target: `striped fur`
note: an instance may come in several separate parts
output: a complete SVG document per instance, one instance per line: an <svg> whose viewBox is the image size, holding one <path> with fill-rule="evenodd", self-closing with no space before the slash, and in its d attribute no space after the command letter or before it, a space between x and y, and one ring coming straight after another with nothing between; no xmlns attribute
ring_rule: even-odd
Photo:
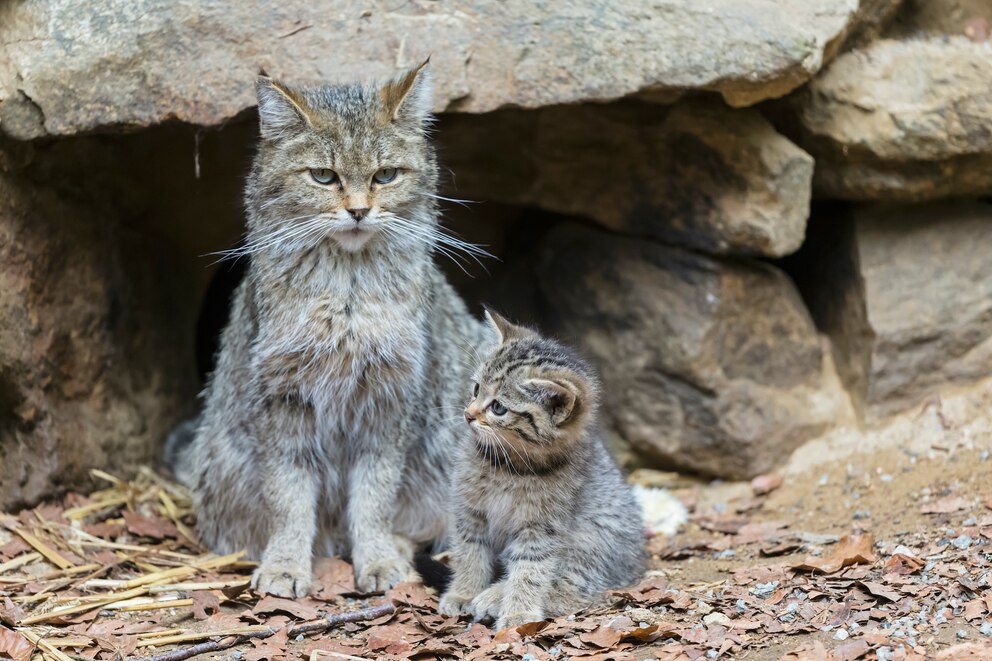
<svg viewBox="0 0 992 661"><path fill-rule="evenodd" d="M453 582L440 602L443 613L471 612L477 619L494 619L499 629L575 611L595 601L606 590L634 582L643 571L645 559L643 529L638 504L596 431L597 382L591 367L567 347L509 322L492 312L486 316L502 338L499 348L478 368L466 416L475 437L462 447L455 463L453 493Z"/></svg>

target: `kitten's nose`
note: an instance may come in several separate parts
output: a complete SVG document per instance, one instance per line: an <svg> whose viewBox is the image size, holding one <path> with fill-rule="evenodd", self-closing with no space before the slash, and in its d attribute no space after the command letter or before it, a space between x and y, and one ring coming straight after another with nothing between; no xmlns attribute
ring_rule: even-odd
<svg viewBox="0 0 992 661"><path fill-rule="evenodd" d="M473 406L465 409L464 414L465 419L467 423L471 423L472 421L476 419L476 412Z"/></svg>
<svg viewBox="0 0 992 661"><path fill-rule="evenodd" d="M356 221L360 222L369 212L369 208L350 208L346 210Z"/></svg>

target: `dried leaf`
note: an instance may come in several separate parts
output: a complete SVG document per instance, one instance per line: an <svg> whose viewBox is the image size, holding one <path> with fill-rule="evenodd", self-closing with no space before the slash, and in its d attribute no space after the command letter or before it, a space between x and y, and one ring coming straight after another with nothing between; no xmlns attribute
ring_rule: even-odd
<svg viewBox="0 0 992 661"><path fill-rule="evenodd" d="M21 634L5 627L0 626L0 658L8 658L17 661L29 661L34 648L34 646Z"/></svg>
<svg viewBox="0 0 992 661"><path fill-rule="evenodd" d="M765 495L781 487L783 483L783 477L779 474L768 474L760 475L752 479L750 485L753 491L757 495Z"/></svg>
<svg viewBox="0 0 992 661"><path fill-rule="evenodd" d="M164 519L153 519L145 517L133 511L124 511L123 516L128 532L134 535L156 539L178 538L178 531L172 523Z"/></svg>
<svg viewBox="0 0 992 661"><path fill-rule="evenodd" d="M300 619L307 620L316 618L320 614L312 607L304 604L298 601L280 598L269 595L260 600L251 612L255 615L262 615L281 612L288 614Z"/></svg>
<svg viewBox="0 0 992 661"><path fill-rule="evenodd" d="M870 594L895 602L900 600L901 596L898 592L889 589L880 583L869 581L860 581L859 584L865 588Z"/></svg>
<svg viewBox="0 0 992 661"><path fill-rule="evenodd" d="M193 604L193 610L194 618L198 620L203 620L219 612L220 606L220 600L214 593L207 591L195 591L190 594Z"/></svg>
<svg viewBox="0 0 992 661"><path fill-rule="evenodd" d="M924 504L920 509L921 513L928 514L938 514L951 513L967 509L971 507L972 503L970 499L959 496L947 496L936 501Z"/></svg>
<svg viewBox="0 0 992 661"><path fill-rule="evenodd" d="M356 590L354 582L354 571L352 565L337 557L332 558L321 558L314 564L314 589L312 593L315 598L326 601L332 601L343 595L355 594Z"/></svg>
<svg viewBox="0 0 992 661"><path fill-rule="evenodd" d="M875 562L876 558L873 551L874 537L870 532L861 534L844 536L829 556L825 557L808 556L802 563L795 565L792 569L808 571L818 571L828 574L835 573L848 566L863 563L870 564Z"/></svg>

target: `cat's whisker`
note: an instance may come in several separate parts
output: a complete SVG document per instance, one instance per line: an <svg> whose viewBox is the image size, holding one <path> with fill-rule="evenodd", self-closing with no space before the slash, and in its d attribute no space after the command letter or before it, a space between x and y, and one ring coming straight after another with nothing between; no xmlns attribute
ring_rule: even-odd
<svg viewBox="0 0 992 661"><path fill-rule="evenodd" d="M479 202L472 200L463 199L455 198L451 198L439 195L428 193L423 193L428 197L439 200L454 203L464 207L468 208L470 204L476 204Z"/></svg>

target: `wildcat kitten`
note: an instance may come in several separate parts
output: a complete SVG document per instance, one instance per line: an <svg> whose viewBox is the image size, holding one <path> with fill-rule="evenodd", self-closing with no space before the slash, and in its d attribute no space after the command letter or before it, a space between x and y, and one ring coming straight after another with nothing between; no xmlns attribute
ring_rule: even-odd
<svg viewBox="0 0 992 661"><path fill-rule="evenodd" d="M592 369L569 349L487 311L487 318L500 335L500 345L478 370L470 404L464 413L475 438L461 447L454 468L453 581L439 603L442 614L470 611L477 619L495 619L498 629L573 612L591 603L607 589L630 584L642 574L645 561L644 538L640 510L631 491L597 434L594 419L597 402L597 384ZM504 575L493 584L497 563L504 568Z"/></svg>
<svg viewBox="0 0 992 661"><path fill-rule="evenodd" d="M384 85L348 85L293 89L262 76L257 82L261 140L246 187L247 241L240 253L251 255L247 274L234 295L230 321L223 332L217 365L203 394L205 406L192 442L176 453L176 474L193 489L201 536L212 551L228 552L244 548L261 562L252 580L257 590L283 596L303 596L309 590L313 553L351 555L358 589L374 592L415 577L412 545L438 539L446 530L447 458L468 432L453 418L471 381L466 349L486 345L486 327L473 318L432 260L434 250L457 247L438 227L436 159L427 131L432 103L427 63Z"/></svg>

